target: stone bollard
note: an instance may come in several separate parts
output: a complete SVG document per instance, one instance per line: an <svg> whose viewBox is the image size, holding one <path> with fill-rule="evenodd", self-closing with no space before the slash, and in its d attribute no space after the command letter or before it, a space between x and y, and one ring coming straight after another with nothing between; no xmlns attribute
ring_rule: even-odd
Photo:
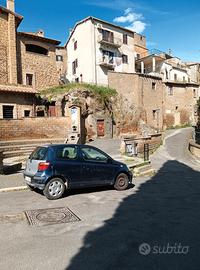
<svg viewBox="0 0 200 270"><path fill-rule="evenodd" d="M0 150L0 174L3 174L3 151Z"/></svg>

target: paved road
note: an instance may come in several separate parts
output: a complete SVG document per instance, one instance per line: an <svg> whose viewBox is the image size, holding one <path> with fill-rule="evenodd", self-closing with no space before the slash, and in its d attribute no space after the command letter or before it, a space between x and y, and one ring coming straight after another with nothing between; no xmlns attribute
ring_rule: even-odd
<svg viewBox="0 0 200 270"><path fill-rule="evenodd" d="M7 222L0 217L0 237L1 241L0 250L1 257L0 264L0 269L38 270L43 269L98 270L118 269L122 270L137 269L169 270L199 269L200 261L199 255L200 251L200 174L198 162L192 158L186 149L187 140L191 132L189 128L168 135L165 141L165 145L156 152L152 159L153 164L158 170L157 174L150 178L140 178L136 179L134 188L121 192L106 190L85 191L85 193L79 191L58 201L49 201L39 194L28 192L5 193L0 195L0 213L13 213L13 217L8 217ZM81 218L81 222L41 227L30 227L25 220L15 214L28 209L35 209L52 207L67 206L77 215ZM138 248L142 243L148 243L140 249L144 256L139 252ZM171 254L162 254L167 252Z"/></svg>

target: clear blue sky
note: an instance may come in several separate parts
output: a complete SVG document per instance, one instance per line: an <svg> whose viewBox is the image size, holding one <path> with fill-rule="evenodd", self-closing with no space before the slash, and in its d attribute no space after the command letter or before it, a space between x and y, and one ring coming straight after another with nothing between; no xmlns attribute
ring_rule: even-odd
<svg viewBox="0 0 200 270"><path fill-rule="evenodd" d="M62 41L62 44L64 44L68 36L70 28L73 28L75 22L80 20L87 16L91 15L111 22L115 21L119 25L133 29L137 29L145 35L147 39L147 45L150 49L155 48L165 51L171 49L173 54L185 60L196 61L200 62L200 0L170 0L166 1L158 0L150 1L144 0L140 1L130 0L76 0L72 1L64 0L57 1L49 0L34 0L30 1L22 0L15 0L16 4L16 12L24 16L24 19L19 29L21 31L37 31L39 28L45 30L45 35ZM5 0L0 0L0 5L5 6Z"/></svg>

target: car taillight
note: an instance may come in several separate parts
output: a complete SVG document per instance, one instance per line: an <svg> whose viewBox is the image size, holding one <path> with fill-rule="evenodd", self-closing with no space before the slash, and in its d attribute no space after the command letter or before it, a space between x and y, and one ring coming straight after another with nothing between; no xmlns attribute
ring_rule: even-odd
<svg viewBox="0 0 200 270"><path fill-rule="evenodd" d="M38 171L43 171L48 169L50 165L50 162L40 162L38 165Z"/></svg>

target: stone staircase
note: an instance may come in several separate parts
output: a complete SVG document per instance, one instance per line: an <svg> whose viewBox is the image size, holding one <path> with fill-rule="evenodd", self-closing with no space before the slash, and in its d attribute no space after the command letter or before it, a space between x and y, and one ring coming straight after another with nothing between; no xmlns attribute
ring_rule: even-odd
<svg viewBox="0 0 200 270"><path fill-rule="evenodd" d="M53 139L42 139L22 140L2 141L0 141L0 152L3 151L3 161L4 171L12 172L13 171L18 170L21 168L23 168L28 157L36 147L49 144L55 144L64 143L65 139L59 138L55 138Z"/></svg>

